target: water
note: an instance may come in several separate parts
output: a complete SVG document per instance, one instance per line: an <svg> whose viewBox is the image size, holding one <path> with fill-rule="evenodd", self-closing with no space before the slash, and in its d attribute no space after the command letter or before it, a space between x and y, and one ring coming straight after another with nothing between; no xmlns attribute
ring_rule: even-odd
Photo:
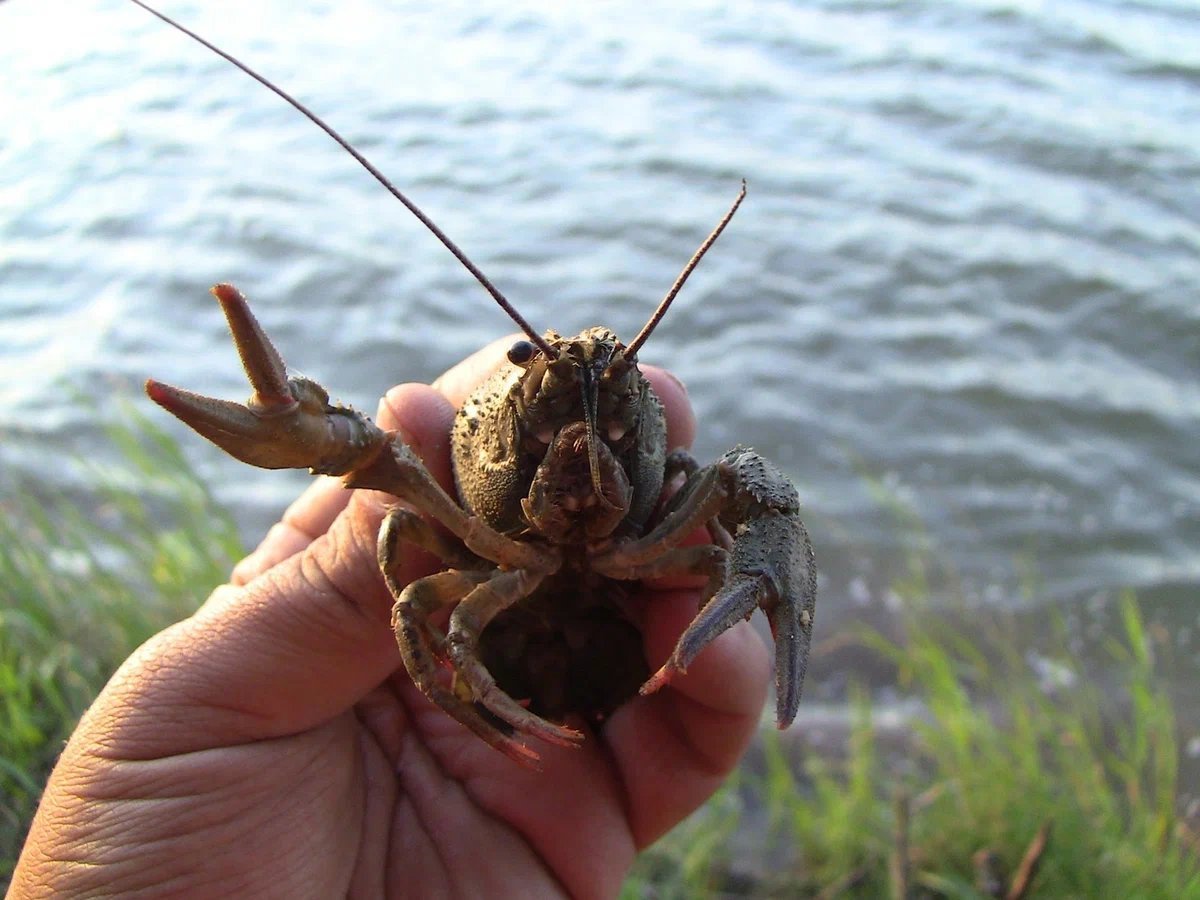
<svg viewBox="0 0 1200 900"><path fill-rule="evenodd" d="M879 606L906 553L927 540L970 598L1001 605L1048 604L1082 612L1129 585L1195 659L1200 568L1200 12L1185 3L898 2L609 4L269 2L172 3L168 10L303 98L370 156L459 242L537 328L569 332L600 321L631 337L746 178L750 197L641 355L672 368L687 382L702 424L697 455L708 460L738 441L752 443L796 476L823 568L822 628ZM397 381L427 380L512 325L430 235L309 123L231 67L132 6L115 0L11 0L0 5L0 405L5 487L32 475L87 495L62 463L72 452L106 454L98 424L149 375L226 398L247 391L208 286L223 279L242 286L290 363L362 408ZM190 455L255 538L307 478L249 470L187 436ZM910 508L926 532L898 524L888 504ZM1037 572L1033 601L1021 590Z"/></svg>

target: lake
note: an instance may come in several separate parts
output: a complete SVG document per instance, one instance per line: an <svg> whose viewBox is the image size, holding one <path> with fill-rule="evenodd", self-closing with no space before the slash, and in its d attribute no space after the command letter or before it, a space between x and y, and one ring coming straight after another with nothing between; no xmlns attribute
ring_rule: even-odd
<svg viewBox="0 0 1200 900"><path fill-rule="evenodd" d="M539 330L571 332L599 322L631 338L747 179L748 199L640 355L683 378L702 423L696 454L706 462L737 442L752 444L795 477L823 571L819 631L894 608L893 581L912 552L928 549L946 571L945 589L985 607L1062 611L1085 633L1122 588L1135 588L1151 619L1170 630L1189 669L1200 675L1200 11L1186 2L739 2L560 4L555 3L263 2L172 3L166 10L293 92L356 144L451 235ZM244 290L289 363L365 410L393 383L428 380L513 325L443 247L323 134L255 82L132 5L111 0L11 0L0 5L0 491L35 478L89 500L88 484L64 461L77 454L110 455L101 428L126 397L157 416L139 391L146 376L236 400L248 392L209 285L230 280ZM255 541L308 478L247 469L178 428L191 458Z"/></svg>

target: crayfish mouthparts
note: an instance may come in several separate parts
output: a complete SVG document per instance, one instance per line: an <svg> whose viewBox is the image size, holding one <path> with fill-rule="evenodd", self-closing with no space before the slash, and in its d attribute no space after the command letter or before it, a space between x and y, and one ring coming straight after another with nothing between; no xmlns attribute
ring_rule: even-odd
<svg viewBox="0 0 1200 900"><path fill-rule="evenodd" d="M592 436L584 422L575 422L563 427L553 439L532 478L529 493L521 505L531 528L556 543L584 543L608 537L626 516L630 506L633 490L627 474L604 442L589 440Z"/></svg>

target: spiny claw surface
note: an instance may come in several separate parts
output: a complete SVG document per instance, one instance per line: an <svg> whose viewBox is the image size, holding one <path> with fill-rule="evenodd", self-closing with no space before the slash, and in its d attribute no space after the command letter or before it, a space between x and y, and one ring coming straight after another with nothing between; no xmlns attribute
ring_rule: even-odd
<svg viewBox="0 0 1200 900"><path fill-rule="evenodd" d="M799 496L784 475L754 451L738 447L726 454L716 465L717 478L711 481L716 491L724 495L718 522L733 538L723 583L680 638L668 661L639 689L643 695L657 691L685 672L701 650L738 621L748 619L758 607L766 613L775 642L776 719L780 729L792 724L798 709L810 646L816 597L816 568L811 542L799 516ZM703 471L692 477L704 479Z"/></svg>

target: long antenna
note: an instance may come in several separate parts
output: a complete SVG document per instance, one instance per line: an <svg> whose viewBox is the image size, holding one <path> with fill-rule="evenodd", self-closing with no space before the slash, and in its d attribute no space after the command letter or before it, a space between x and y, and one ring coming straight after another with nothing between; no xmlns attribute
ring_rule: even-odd
<svg viewBox="0 0 1200 900"><path fill-rule="evenodd" d="M650 319L625 350L626 357L633 356L665 315L670 305L698 263L722 232L734 215L746 195L746 182L743 178L739 194L730 208L712 232L700 246L681 273Z"/></svg>
<svg viewBox="0 0 1200 900"><path fill-rule="evenodd" d="M551 360L558 355L550 346L528 323L500 291L467 256L420 208L395 186L362 154L334 129L301 102L238 59L167 15L139 0L130 1L215 53L270 90L305 116L347 152L390 193L406 207L450 252L475 278L540 350Z"/></svg>

